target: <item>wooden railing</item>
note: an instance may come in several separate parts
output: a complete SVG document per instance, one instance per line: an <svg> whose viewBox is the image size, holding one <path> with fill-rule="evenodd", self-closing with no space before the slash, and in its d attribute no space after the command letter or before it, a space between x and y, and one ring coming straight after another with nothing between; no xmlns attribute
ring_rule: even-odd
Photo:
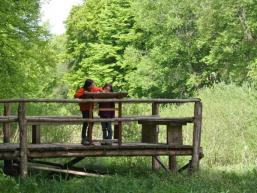
<svg viewBox="0 0 257 193"><path fill-rule="evenodd" d="M130 122L150 120L167 120L171 121L175 123L186 119L194 124L193 129L193 144L192 167L195 171L199 168L200 142L201 138L202 116L202 104L200 99L1 99L0 104L4 104L4 115L0 117L0 121L3 125L3 144L10 143L10 123L18 123L19 127L19 135L20 157L20 173L21 177L25 177L27 174L28 146L27 139L27 128L28 124L33 125L33 142L36 143L39 139L38 133L39 129L36 125L45 124L76 124L86 122L90 123L107 121L114 122L118 122L119 128L118 133L118 137L119 145L122 145L122 122ZM31 103L61 103L65 104L76 103L86 103L113 102L118 104L118 117L105 119L90 117L92 118L85 119L77 117L69 116L26 116L26 106ZM159 117L159 104L169 104L171 103L175 104L190 103L194 103L194 115L191 117L176 118L168 117ZM122 104L127 103L152 103L152 116L144 116L124 117L122 113ZM18 111L17 116L11 115L11 104L18 103ZM92 126L89 132L89 137L92 142Z"/></svg>

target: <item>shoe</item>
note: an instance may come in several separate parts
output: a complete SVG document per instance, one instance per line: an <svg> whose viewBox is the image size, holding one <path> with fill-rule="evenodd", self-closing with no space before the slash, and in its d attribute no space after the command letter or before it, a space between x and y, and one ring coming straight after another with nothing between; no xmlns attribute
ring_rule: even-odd
<svg viewBox="0 0 257 193"><path fill-rule="evenodd" d="M112 145L112 140L110 139L106 139L106 143L105 141L106 145Z"/></svg>
<svg viewBox="0 0 257 193"><path fill-rule="evenodd" d="M101 145L106 145L106 139L104 139L101 141Z"/></svg>
<svg viewBox="0 0 257 193"><path fill-rule="evenodd" d="M87 145L91 144L88 142L90 141L85 140L87 139L82 139L81 144L86 146Z"/></svg>

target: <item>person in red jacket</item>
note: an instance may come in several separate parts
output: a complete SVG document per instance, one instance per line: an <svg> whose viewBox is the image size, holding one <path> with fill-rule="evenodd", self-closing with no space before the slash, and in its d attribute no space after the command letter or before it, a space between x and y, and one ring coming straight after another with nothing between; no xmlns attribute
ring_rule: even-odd
<svg viewBox="0 0 257 193"><path fill-rule="evenodd" d="M77 90L74 96L75 98L79 98L81 99L85 98L85 93L88 92L102 92L102 88L95 87L94 84L93 80L89 79L87 79L83 87ZM80 110L82 113L82 117L85 118L89 118L90 114L89 110L90 110L91 103L80 103ZM89 145L89 142L87 136L88 124L89 126L88 122L84 122L83 124L82 131L82 139L81 144L85 145ZM91 113L93 113L92 111Z"/></svg>

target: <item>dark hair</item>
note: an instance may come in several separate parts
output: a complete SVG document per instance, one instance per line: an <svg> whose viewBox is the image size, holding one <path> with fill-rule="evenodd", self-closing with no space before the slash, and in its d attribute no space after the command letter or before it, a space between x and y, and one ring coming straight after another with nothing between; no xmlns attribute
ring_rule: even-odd
<svg viewBox="0 0 257 193"><path fill-rule="evenodd" d="M89 91L89 87L94 83L94 81L90 79L87 79L84 84L83 88L88 91Z"/></svg>
<svg viewBox="0 0 257 193"><path fill-rule="evenodd" d="M110 91L113 92L113 88L112 84L108 83L106 83L103 87L104 90L106 87L110 87Z"/></svg>

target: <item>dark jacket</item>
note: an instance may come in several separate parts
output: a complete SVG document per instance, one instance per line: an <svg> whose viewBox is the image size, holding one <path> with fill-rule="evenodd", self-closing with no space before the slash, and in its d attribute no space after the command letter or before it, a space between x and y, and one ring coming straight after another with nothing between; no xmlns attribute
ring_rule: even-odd
<svg viewBox="0 0 257 193"><path fill-rule="evenodd" d="M115 103L113 102L101 102L103 103L99 103L99 110L100 108L99 112L99 116L102 118L114 118L115 116L115 110L105 111L101 111L101 109L105 109L106 108L110 109L110 108L114 109L115 107Z"/></svg>

